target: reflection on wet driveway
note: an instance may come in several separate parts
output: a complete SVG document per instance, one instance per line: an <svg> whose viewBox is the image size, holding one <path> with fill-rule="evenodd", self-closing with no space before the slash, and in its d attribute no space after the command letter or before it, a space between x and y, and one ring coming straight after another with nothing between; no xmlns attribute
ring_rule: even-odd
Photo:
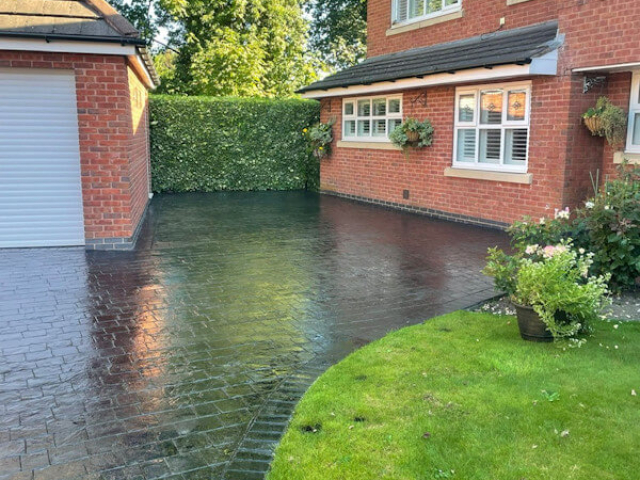
<svg viewBox="0 0 640 480"><path fill-rule="evenodd" d="M297 401L317 375L355 349L395 329L473 304L493 294L490 282L480 274L487 246L506 243L503 233L380 209L326 196L298 192L202 194L157 197L152 204L137 251L126 253L85 252L81 249L0 250L0 479L50 480L101 479L259 479L266 472L274 448Z"/></svg>

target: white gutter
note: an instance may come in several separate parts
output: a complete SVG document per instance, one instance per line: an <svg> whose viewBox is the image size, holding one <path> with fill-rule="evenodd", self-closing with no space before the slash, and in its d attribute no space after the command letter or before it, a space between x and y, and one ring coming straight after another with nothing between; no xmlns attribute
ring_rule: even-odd
<svg viewBox="0 0 640 480"><path fill-rule="evenodd" d="M303 93L301 97L314 99L404 90L432 86L456 84L534 76L536 75L553 76L557 75L558 65L558 49L533 59L530 64L522 65L506 65L489 68L484 67L458 71L454 73L443 73L426 76L422 78L417 77L393 81L380 82L369 85L355 85L347 87L340 87L323 90L314 90Z"/></svg>

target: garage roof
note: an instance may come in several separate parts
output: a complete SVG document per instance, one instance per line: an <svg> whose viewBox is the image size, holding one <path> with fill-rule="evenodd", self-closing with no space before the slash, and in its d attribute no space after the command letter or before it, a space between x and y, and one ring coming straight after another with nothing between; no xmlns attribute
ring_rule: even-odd
<svg viewBox="0 0 640 480"><path fill-rule="evenodd" d="M141 58L153 81L156 85L160 83L153 62L145 48L147 43L140 35L134 26L104 0L0 0L0 37L27 38L41 38L47 41L62 40L115 43L137 47Z"/></svg>
<svg viewBox="0 0 640 480"><path fill-rule="evenodd" d="M301 89L298 93L385 82L444 73L452 73L463 70L481 67L489 68L509 64L529 64L533 59L558 48L558 21L552 21L532 26L488 34L458 41L404 51L370 58L359 64Z"/></svg>

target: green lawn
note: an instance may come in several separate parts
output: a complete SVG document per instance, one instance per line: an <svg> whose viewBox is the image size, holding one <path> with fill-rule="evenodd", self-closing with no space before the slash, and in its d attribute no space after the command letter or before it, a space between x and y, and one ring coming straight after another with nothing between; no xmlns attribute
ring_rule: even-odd
<svg viewBox="0 0 640 480"><path fill-rule="evenodd" d="M640 476L640 395L640 353L640 323L628 324L598 323L593 337L582 348L564 350L556 344L533 344L520 340L515 318L459 312L396 332L360 350L324 374L307 393L297 409L289 429L277 451L269 480L426 480L430 479L489 480L637 480Z"/></svg>

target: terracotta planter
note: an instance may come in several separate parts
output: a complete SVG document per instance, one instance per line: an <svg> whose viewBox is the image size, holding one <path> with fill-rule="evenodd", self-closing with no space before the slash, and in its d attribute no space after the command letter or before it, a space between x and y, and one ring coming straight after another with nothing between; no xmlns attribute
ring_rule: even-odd
<svg viewBox="0 0 640 480"><path fill-rule="evenodd" d="M406 133L408 140L409 143L413 144L417 144L420 140L420 136L419 132L411 131L407 131Z"/></svg>
<svg viewBox="0 0 640 480"><path fill-rule="evenodd" d="M602 136L603 134L602 119L598 116L591 116L593 117L584 118L584 122L586 126L590 131L594 135L598 136Z"/></svg>
<svg viewBox="0 0 640 480"><path fill-rule="evenodd" d="M538 342L552 342L554 339L552 334L547 328L546 324L541 320L539 316L532 307L514 304L517 313L518 325L520 330L521 336L524 340Z"/></svg>

